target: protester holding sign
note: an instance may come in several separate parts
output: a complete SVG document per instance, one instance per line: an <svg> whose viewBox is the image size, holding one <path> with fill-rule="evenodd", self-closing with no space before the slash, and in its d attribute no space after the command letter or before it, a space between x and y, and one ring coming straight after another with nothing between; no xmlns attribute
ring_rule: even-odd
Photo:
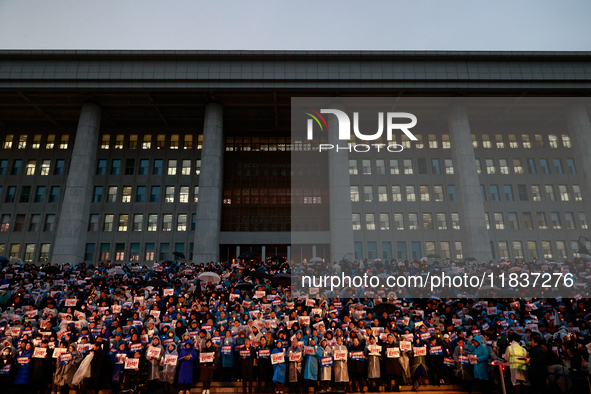
<svg viewBox="0 0 591 394"><path fill-rule="evenodd" d="M20 349L17 353L16 362L17 370L14 385L29 385L30 381L31 367L31 361L34 350L31 343L27 342L24 347L24 349Z"/></svg>
<svg viewBox="0 0 591 394"><path fill-rule="evenodd" d="M211 383L213 380L213 373L217 350L210 339L207 339L204 347L200 349L200 381L203 382L203 394L210 394Z"/></svg>
<svg viewBox="0 0 591 394"><path fill-rule="evenodd" d="M178 354L176 345L174 343L170 343L166 348L166 351L164 355L160 360L160 364L162 367L162 381L164 381L164 388L166 393L172 392L175 377L176 373L176 369L178 361Z"/></svg>
<svg viewBox="0 0 591 394"><path fill-rule="evenodd" d="M272 350L271 355L271 361L273 368L273 381L275 384L275 393L283 394L287 366L285 358L285 350L283 347L283 341L277 341L275 349Z"/></svg>
<svg viewBox="0 0 591 394"><path fill-rule="evenodd" d="M334 359L333 365L334 375L335 388L339 390L345 390L346 386L349 386L348 359L348 349L343 343L341 335L335 337L336 343L332 348Z"/></svg>
<svg viewBox="0 0 591 394"><path fill-rule="evenodd" d="M164 349L160 342L160 338L158 336L154 336L151 343L147 348L145 356L148 363L147 377L148 383L148 392L151 393L155 392L157 387L158 381L162 380L160 365L160 361L164 353Z"/></svg>
<svg viewBox="0 0 591 394"><path fill-rule="evenodd" d="M482 341L479 335L475 335L472 339L472 344L474 347L473 355L476 357L477 364L473 365L473 369L474 379L479 381L480 390L484 393L487 394L491 392L490 387L488 383L488 377L487 368L489 356L489 352L486 345L482 344Z"/></svg>
<svg viewBox="0 0 591 394"><path fill-rule="evenodd" d="M365 365L364 346L360 342L358 337L354 336L352 343L348 350L350 358L349 361L348 368L351 379L352 390L355 392L362 392L365 386L364 382L365 378Z"/></svg>
<svg viewBox="0 0 591 394"><path fill-rule="evenodd" d="M464 338L459 338L457 344L456 348L454 350L453 357L458 367L459 372L459 376L464 391L471 391L472 377L471 369L472 367L468 360L468 355L472 353L466 348L466 344Z"/></svg>
<svg viewBox="0 0 591 394"><path fill-rule="evenodd" d="M116 394L121 390L123 381L124 364L128 354L127 351L127 347L125 343L121 342L118 347L111 348L108 354L109 360L112 366L111 386L111 390Z"/></svg>
<svg viewBox="0 0 591 394"><path fill-rule="evenodd" d="M438 386L442 384L443 376L442 377L443 355L443 349L439 341L436 336L429 337L428 356L426 358L428 375L430 384L434 384Z"/></svg>
<svg viewBox="0 0 591 394"><path fill-rule="evenodd" d="M328 341L326 337L321 339L320 348L320 357L321 362L319 374L319 378L321 386L321 390L326 391L330 389L330 384L332 376L332 371L334 362L333 359L333 352L332 348L328 346ZM330 357L331 365L324 366L322 363Z"/></svg>
<svg viewBox="0 0 591 394"><path fill-rule="evenodd" d="M239 355L241 360L241 364L242 382L243 393L253 393L254 369L255 351L254 347L252 347L250 339L246 338L244 343L244 347L239 350Z"/></svg>
<svg viewBox="0 0 591 394"><path fill-rule="evenodd" d="M267 344L267 341L265 337L260 337L260 345L257 350L256 354L257 364L258 392L267 393L271 393L272 370L271 359L271 350Z"/></svg>
<svg viewBox="0 0 591 394"><path fill-rule="evenodd" d="M299 345L297 338L292 340L292 344L287 350L287 354L289 361L289 373L290 393L295 392L299 393L303 391L302 363L303 359L303 347Z"/></svg>
<svg viewBox="0 0 591 394"><path fill-rule="evenodd" d="M51 349L48 348L49 342L48 340L42 340L41 345L34 350L33 357L31 363L31 379L35 392L39 394L43 394L49 387L53 370L52 365L52 354Z"/></svg>
<svg viewBox="0 0 591 394"><path fill-rule="evenodd" d="M190 394L190 389L193 383L193 373L194 365L198 360L198 355L191 341L180 343L182 347L178 356L179 358L178 362L179 364L178 383L181 388L180 394Z"/></svg>
<svg viewBox="0 0 591 394"><path fill-rule="evenodd" d="M316 389L316 385L318 381L318 375L319 361L321 354L320 347L316 344L315 337L310 337L308 340L308 346L313 350L305 355L304 358L303 376L305 385L305 392L309 391L309 387L313 387L315 393Z"/></svg>
<svg viewBox="0 0 591 394"><path fill-rule="evenodd" d="M226 329L224 338L222 340L222 344L220 349L222 365L222 377L223 381L229 381L232 379L234 362L233 346L235 345L235 342L231 335L231 331Z"/></svg>
<svg viewBox="0 0 591 394"><path fill-rule="evenodd" d="M0 381L1 387L3 387L8 391L11 386L14 380L14 376L16 372L14 365L15 360L12 354L10 347L6 346L0 354Z"/></svg>
<svg viewBox="0 0 591 394"><path fill-rule="evenodd" d="M147 377L148 362L142 355L141 351L129 352L129 358L125 361L128 362L133 359L135 368L129 368L125 367L124 372L124 381L123 385L126 390L132 390L137 391L139 386L145 382Z"/></svg>
<svg viewBox="0 0 591 394"><path fill-rule="evenodd" d="M384 363L384 375L386 379L386 391L390 392L394 391L398 392L403 381L403 367L401 363L401 356L399 346L399 344L392 333L387 334L387 342L383 345L385 354ZM392 383L394 380L394 386Z"/></svg>

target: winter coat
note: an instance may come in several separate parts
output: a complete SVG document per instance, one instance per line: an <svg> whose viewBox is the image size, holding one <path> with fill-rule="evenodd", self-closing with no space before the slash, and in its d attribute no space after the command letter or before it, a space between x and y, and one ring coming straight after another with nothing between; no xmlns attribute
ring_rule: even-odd
<svg viewBox="0 0 591 394"><path fill-rule="evenodd" d="M473 370L474 378L477 379L488 380L487 368L489 356L489 352L486 346L482 344L479 336L474 336L474 339L481 344L475 348L473 353L477 356L478 360L478 364L473 364Z"/></svg>
<svg viewBox="0 0 591 394"><path fill-rule="evenodd" d="M331 379L332 371L333 367L320 367L319 380L324 381L330 381ZM322 358L327 357L333 357L333 352L331 347L328 346L325 348L320 347L320 351L321 355ZM333 366L334 364L334 359L333 361Z"/></svg>
<svg viewBox="0 0 591 394"><path fill-rule="evenodd" d="M319 345L314 345L314 354L311 354L304 356L304 368L303 375L304 379L312 380L316 381L318 380L319 360L321 356L321 351Z"/></svg>
<svg viewBox="0 0 591 394"><path fill-rule="evenodd" d="M382 355L377 356L375 355L369 355L369 348L366 346L364 350L364 355L366 356L367 364L367 377L370 379L377 379L381 377L381 371L380 366Z"/></svg>
<svg viewBox="0 0 591 394"><path fill-rule="evenodd" d="M200 382L209 382L213 381L213 373L215 362L217 358L217 351L216 347L212 345L211 347L203 346L199 353L214 353L214 361L210 363L200 363Z"/></svg>
<svg viewBox="0 0 591 394"><path fill-rule="evenodd" d="M83 359L83 357L81 353L75 350L72 354L72 359L69 364L61 365L58 358L56 361L56 370L54 376L54 383L59 386L71 385L74 375Z"/></svg>
<svg viewBox="0 0 591 394"><path fill-rule="evenodd" d="M472 374L471 369L472 369L471 365L463 365L459 363L459 355L461 354L460 350L460 346L456 346L453 353L453 357L457 364L456 374L461 377L462 380L472 380ZM467 350L465 346L463 350L463 355L472 354Z"/></svg>
<svg viewBox="0 0 591 394"><path fill-rule="evenodd" d="M349 372L353 374L358 373L364 373L365 371L365 364L364 360L352 360L350 357L348 366L349 368ZM349 349L349 358L351 353L352 352L359 352L359 351L363 352L364 350L364 345L360 344L356 346L352 345Z"/></svg>
<svg viewBox="0 0 591 394"><path fill-rule="evenodd" d="M48 347L47 353L45 358L31 358L31 380L34 382L39 382L44 384L51 381L52 367L52 351Z"/></svg>
<svg viewBox="0 0 591 394"><path fill-rule="evenodd" d="M335 360L333 363L334 377L335 383L349 382L348 364L347 360ZM342 344L340 345L337 344L332 347L333 355L337 350L341 351L348 350L346 346Z"/></svg>
<svg viewBox="0 0 591 394"><path fill-rule="evenodd" d="M303 349L299 346L296 347L290 346L287 351L287 355L286 356L288 362L289 358L289 355L293 353L301 353L302 356L299 361L295 362L289 362L289 382L298 382L298 375L301 375L302 371Z"/></svg>
<svg viewBox="0 0 591 394"><path fill-rule="evenodd" d="M403 369L400 361L400 357L396 358L391 358L385 357L384 364L384 374L389 377L390 376L400 377L403 373ZM391 343L387 342L383 346L384 353L388 348L398 348L400 345L396 342Z"/></svg>
<svg viewBox="0 0 591 394"><path fill-rule="evenodd" d="M111 382L116 383L122 383L123 379L124 365L124 361L120 361L117 357L118 354L125 354L127 357L127 351L122 351L118 349L112 349L112 351L108 354L110 362L113 366L112 371Z"/></svg>
<svg viewBox="0 0 591 394"><path fill-rule="evenodd" d="M196 361L198 363L198 355L194 348L192 344L188 350L185 346L185 344L181 344L182 348L179 354L179 358L178 362L179 368L178 384L189 384L193 383L193 367ZM189 360L184 359L186 356L190 356Z"/></svg>
<svg viewBox="0 0 591 394"><path fill-rule="evenodd" d="M162 369L161 372L162 376L161 380L167 383L173 384L175 376L178 363L178 357L177 360L177 364L173 365L164 365L164 356L161 360ZM176 344L175 347L172 351L168 349L168 345L166 349L165 355L174 355L178 356L178 353L176 349Z"/></svg>
<svg viewBox="0 0 591 394"><path fill-rule="evenodd" d="M28 385L30 380L32 361L33 349L28 350L21 351L17 356L16 366L17 368L16 375L14 383L16 385ZM18 358L22 357L29 357L29 363L22 364L18 363Z"/></svg>
<svg viewBox="0 0 591 394"><path fill-rule="evenodd" d="M273 382L278 383L285 383L285 379L287 366L287 359L286 361L284 357L284 362L282 363L273 364L273 379L272 377ZM276 354L281 352L285 353L283 346L282 348L276 348L272 350L271 354Z"/></svg>
<svg viewBox="0 0 591 394"><path fill-rule="evenodd" d="M145 354L146 359L148 362L148 371L147 380L162 380L162 377L160 367L160 361L164 355L164 349L159 342L156 346L152 344L149 345ZM160 354L157 358L148 359L148 354L151 349L160 349Z"/></svg>
<svg viewBox="0 0 591 394"><path fill-rule="evenodd" d="M222 354L221 357L222 363L222 367L226 368L233 367L234 356L233 352L229 354ZM224 337L222 342L222 346L234 346L234 341L232 337Z"/></svg>

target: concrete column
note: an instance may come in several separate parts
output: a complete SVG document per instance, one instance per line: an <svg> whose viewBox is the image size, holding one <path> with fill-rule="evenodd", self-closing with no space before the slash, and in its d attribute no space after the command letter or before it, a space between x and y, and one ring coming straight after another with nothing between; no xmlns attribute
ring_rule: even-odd
<svg viewBox="0 0 591 394"><path fill-rule="evenodd" d="M587 213L591 212L591 126L587 111L584 105L579 103L571 106L567 109L567 123L569 134L572 140L575 159L581 164L577 166L577 171L583 174L581 185L581 192L583 196L583 202Z"/></svg>
<svg viewBox="0 0 591 394"><path fill-rule="evenodd" d="M236 246L236 260L238 260L238 256L240 255L240 246Z"/></svg>
<svg viewBox="0 0 591 394"><path fill-rule="evenodd" d="M264 262L265 262L266 256L266 247L264 244L262 247L261 257L261 261Z"/></svg>
<svg viewBox="0 0 591 394"><path fill-rule="evenodd" d="M315 258L316 256L316 247L314 244L312 247L312 258Z"/></svg>
<svg viewBox="0 0 591 394"><path fill-rule="evenodd" d="M290 263L291 261L291 247L289 244L287 247L287 262Z"/></svg>
<svg viewBox="0 0 591 394"><path fill-rule="evenodd" d="M448 118L452 156L455 170L456 188L459 211L461 242L465 257L474 257L480 262L488 262L492 257L490 249L489 235L486 225L480 185L475 163L475 156L471 136L469 121L465 107L459 104L451 108Z"/></svg>
<svg viewBox="0 0 591 394"><path fill-rule="evenodd" d="M101 115L101 110L97 105L88 103L82 106L74 143L64 197L61 207L52 255L51 262L60 264L65 263L76 264L83 261L84 256L90 209L90 204L92 200L93 179L96 163L96 153L97 149Z"/></svg>
<svg viewBox="0 0 591 394"><path fill-rule="evenodd" d="M194 262L199 263L219 260L219 241L221 221L224 140L223 133L223 107L216 103L206 105L203 135L203 143L201 161L201 170L199 182L199 201L197 206L195 240Z"/></svg>
<svg viewBox="0 0 591 394"><path fill-rule="evenodd" d="M354 239L352 225L352 205L350 195L350 177L348 167L348 151L332 149L328 151L329 187L329 209L330 231L331 242L330 247L330 263L346 258L352 261L354 260ZM328 115L328 143L335 146L339 145L343 146L347 142L338 140L339 123L335 115ZM331 108L345 110L342 104L331 105Z"/></svg>

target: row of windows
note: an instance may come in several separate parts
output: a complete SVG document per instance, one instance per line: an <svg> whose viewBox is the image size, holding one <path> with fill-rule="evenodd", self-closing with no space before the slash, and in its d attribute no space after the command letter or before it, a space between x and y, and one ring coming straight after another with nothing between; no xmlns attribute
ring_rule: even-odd
<svg viewBox="0 0 591 394"><path fill-rule="evenodd" d="M20 195L17 202L24 203L32 202L39 203L47 202L50 203L55 203L59 202L60 190L60 186L38 186L34 188L33 186L21 186L20 191ZM13 203L17 201L16 195L17 193L17 186L6 186L6 194L3 201L6 203ZM0 199L2 195L3 187L0 185ZM50 194L46 197L48 189Z"/></svg>
<svg viewBox="0 0 591 394"><path fill-rule="evenodd" d="M561 218L560 212L550 212L550 222L548 222L546 212L535 212L535 221L532 212L522 212L522 229L537 229L541 230L550 229L577 229L577 224L575 220L576 212L564 212L564 219ZM485 211L485 217L487 229L495 228L496 229L520 229L520 224L517 212L509 212L506 216L500 212L493 213L492 218L495 222L491 224L491 215ZM583 229L588 229L585 212L578 212L578 228Z"/></svg>
<svg viewBox="0 0 591 394"><path fill-rule="evenodd" d="M413 185L402 186L398 185L392 185L391 190L391 202L402 202L402 190L405 190L406 201L412 202L417 201L416 187ZM360 191L363 190L362 202L372 202L376 201L374 194L374 186L351 186L350 189L351 202L357 202L361 201ZM388 186L379 185L377 188L377 202L389 202ZM429 185L420 185L418 189L420 194L420 201L431 201L431 195ZM433 201L444 201L443 185L435 185L433 188ZM447 191L448 201L452 202L456 200L456 192L455 185L447 185Z"/></svg>
<svg viewBox="0 0 591 394"><path fill-rule="evenodd" d="M129 149L152 149L153 146L157 149L186 149L202 149L203 135L201 134L197 136L196 145L194 145L194 134L188 134L183 135L177 134L157 134L155 140L152 134L146 134L142 135L134 134L129 135L119 134L114 135L104 134L100 138L100 149L106 150L111 149L123 149L125 145Z"/></svg>
<svg viewBox="0 0 591 394"><path fill-rule="evenodd" d="M97 256L100 261L114 260L115 261L139 261L143 259L145 261L167 260L171 259L173 251L182 253L186 256L186 243L174 243L174 250L171 252L171 243L164 242L159 244L158 254L156 248L156 243L145 243L142 250L140 243L130 243L128 247L123 243L114 243L114 252L110 243L100 243L98 249L94 243L87 243L85 247L85 253L84 260L91 263ZM193 259L193 243L189 243L188 261Z"/></svg>
<svg viewBox="0 0 591 394"><path fill-rule="evenodd" d="M17 243L12 243L9 247L9 257L14 257L21 258L24 262L28 263L35 262L44 262L49 259L50 245L49 243L41 243L37 248L37 245L33 243L27 243L23 244ZM0 256L4 256L6 251L6 245L0 243ZM21 249L21 245L23 246Z"/></svg>
<svg viewBox="0 0 591 394"><path fill-rule="evenodd" d="M176 214L176 222L173 222L173 214L120 214L117 216L114 214L103 214L102 226L99 225L100 214L91 214L89 220L88 231L101 231L105 232L120 231L118 232L133 231L137 232L146 231L150 232L161 231L173 231L174 228L177 231L194 231L196 223L196 214L191 214L191 222L189 226L188 219L189 214ZM129 221L132 217L132 222Z"/></svg>
<svg viewBox="0 0 591 394"><path fill-rule="evenodd" d="M371 231L376 230L420 230L449 230L447 229L460 230L459 213L451 213L451 223L448 222L448 217L446 213L436 213L424 212L422 213L394 213L392 227L390 221L391 215L387 213L365 213L365 230ZM522 222L521 227L517 212L509 212L506 216L501 212L496 212L492 214L493 223L491 225L491 215L486 211L485 216L487 229L495 228L500 230L507 229L536 229L542 230L549 229L577 229L574 212L565 212L563 220L559 212L550 212L550 222L547 221L547 216L545 212L535 212L536 221L534 226L534 215L530 212L522 212ZM362 230L361 213L352 213L352 224L353 230ZM585 212L578 212L578 229L588 229ZM418 223L421 217L422 226Z"/></svg>
<svg viewBox="0 0 591 394"><path fill-rule="evenodd" d="M512 148L519 148L520 146L516 134L508 134L506 140L504 134L494 134L494 141L489 134L481 134L481 143L483 148L491 148L494 146L497 148L503 149L507 147ZM572 145L569 134L563 134L559 135L555 134L547 134L547 143L545 136L541 134L535 134L533 140L536 148L543 148L547 146L551 148L559 148L559 140L562 144L562 147L571 149ZM532 141L529 134L521 134L520 136L521 148L532 148ZM472 134L472 141L474 149L479 147L479 142L476 135Z"/></svg>
<svg viewBox="0 0 591 394"><path fill-rule="evenodd" d="M56 214L46 214L43 222L41 214L30 214L28 223L26 220L26 214L17 214L13 216L10 214L2 214L0 217L0 232L5 232L10 231L17 232L28 231L35 232L42 231L46 232L50 231L54 231L55 228Z"/></svg>
<svg viewBox="0 0 591 394"><path fill-rule="evenodd" d="M490 241L490 246L493 259L541 259L565 259L569 257L567 249L567 241L561 240L556 241L552 247L553 242L548 240L537 241L531 240L529 241ZM396 252L395 258L400 261L407 260L418 260L426 256L437 254L443 259L453 259L460 260L464 258L461 241L440 241L439 243L432 241L421 242L417 241L411 241L411 248L407 250L407 242L403 241L395 242ZM366 259L378 259L378 242L367 242L364 249L363 242L354 242L355 260ZM381 242L381 258L390 261L393 257L392 242ZM576 257L578 248L577 241L570 241L570 255ZM587 241L587 247L591 248L591 243ZM450 249L453 243L454 250ZM497 247L499 252L497 255Z"/></svg>
<svg viewBox="0 0 591 394"><path fill-rule="evenodd" d="M454 174L454 167L452 159L432 159L429 161L424 158L417 158L417 174L421 175L425 174ZM356 159L349 159L349 175L357 175L360 173L364 175L385 175L387 170L386 167L386 160L382 159L376 159L373 165L371 159L360 159L361 168L358 167L359 161ZM539 168L539 173L544 174L564 174L567 170L569 174L576 174L576 168L574 159L566 159L566 169L563 165L563 160L559 158L552 159L553 169L551 169L548 159L540 159ZM404 174L409 175L415 174L415 169L413 166L413 159L389 159L389 174L392 175ZM498 159L499 174L510 174L509 159ZM518 174L524 174L523 164L522 159L512 159L512 165L513 173ZM497 174L497 168L495 165L495 159L484 159L487 174ZM535 159L526 159L528 174L538 174L538 169ZM481 160L476 158L476 168L478 174L482 174Z"/></svg>
<svg viewBox="0 0 591 394"><path fill-rule="evenodd" d="M40 134L32 135L31 141L28 135L6 135L2 144L2 149L13 149L13 147L17 149L26 149L28 145L32 149L40 149L42 146L46 149L53 149L57 146L60 149L68 149L69 141L69 134L62 134L59 138L54 134L45 135L45 137Z"/></svg>
<svg viewBox="0 0 591 394"><path fill-rule="evenodd" d="M146 195L148 188L147 186L135 186L135 195L133 202L139 203L146 202L160 202L161 194L161 189L164 189L164 202L169 203L177 202L184 203L189 203L189 186L167 186L163 187L159 186L151 186L149 190L150 192L149 196ZM132 190L133 186L124 186L120 188L116 186L94 186L92 202L99 203L103 201L104 192L107 191L105 202L117 202L128 203L132 202ZM198 202L199 190L199 186L194 186L192 202ZM119 189L121 189L121 195L117 194ZM178 195L176 192L178 188Z"/></svg>
<svg viewBox="0 0 591 394"><path fill-rule="evenodd" d="M531 200L535 202L548 201L571 201L568 185L558 185L558 199L556 194L554 185L531 185ZM501 201L500 189L498 185L489 185L489 195L486 192L485 185L480 185L481 189L482 200L486 202L488 196L490 197L490 201ZM530 197L528 193L528 189L526 185L517 185L518 201L530 201ZM515 201L515 197L513 193L513 189L512 185L502 185L502 191L505 201ZM572 190L574 198L574 201L582 201L582 195L580 185L572 185Z"/></svg>
<svg viewBox="0 0 591 394"><path fill-rule="evenodd" d="M28 159L25 164L25 169L24 173L27 175L37 175L46 176L51 174L56 175L64 175L65 160L61 159L56 160L52 172L51 167L51 160L45 160ZM19 159L14 159L9 172L8 169L8 160L0 160L0 175L21 175L23 163L23 160ZM37 168L39 168L39 172L37 174Z"/></svg>
<svg viewBox="0 0 591 394"><path fill-rule="evenodd" d="M109 175L136 175L136 159L126 159L124 163L121 159L113 159L109 168ZM138 175L163 175L164 160L160 159L154 159L150 170L150 159L140 159L137 171ZM192 175L192 160L188 159L178 160L172 159L167 161L166 175L176 175L180 164L180 175ZM107 159L99 159L97 163L96 175L107 175ZM201 167L201 160L195 160L194 175L200 175ZM126 166L122 170L122 163Z"/></svg>

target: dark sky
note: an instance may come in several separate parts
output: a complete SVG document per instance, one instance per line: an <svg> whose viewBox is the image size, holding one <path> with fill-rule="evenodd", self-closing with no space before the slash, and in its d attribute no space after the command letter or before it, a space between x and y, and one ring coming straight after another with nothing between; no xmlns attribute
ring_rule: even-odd
<svg viewBox="0 0 591 394"><path fill-rule="evenodd" d="M0 49L215 49L351 50L548 50L552 51L591 50L591 1L503 1L443 1L439 0L387 1L342 1L220 0L202 1L190 0L0 0Z"/></svg>

